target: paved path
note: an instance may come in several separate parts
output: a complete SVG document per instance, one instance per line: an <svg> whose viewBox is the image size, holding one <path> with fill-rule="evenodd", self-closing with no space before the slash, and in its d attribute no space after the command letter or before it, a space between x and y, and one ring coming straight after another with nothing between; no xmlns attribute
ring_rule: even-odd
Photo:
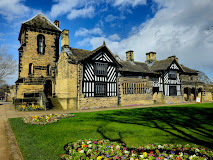
<svg viewBox="0 0 213 160"><path fill-rule="evenodd" d="M69 113L86 112L90 112L108 110L117 110L121 109L138 108L152 107L165 106L165 104L161 105L137 106L125 107L105 108L96 109L84 110L50 110L46 111L24 112L15 110L13 104L6 102L0 102L0 160L21 160L23 159L19 148L15 139L15 137L8 121L8 118L24 117L28 116L37 115L51 114L62 113ZM168 104L171 105L184 105L182 104ZM191 103L189 104L193 104L195 103Z"/></svg>

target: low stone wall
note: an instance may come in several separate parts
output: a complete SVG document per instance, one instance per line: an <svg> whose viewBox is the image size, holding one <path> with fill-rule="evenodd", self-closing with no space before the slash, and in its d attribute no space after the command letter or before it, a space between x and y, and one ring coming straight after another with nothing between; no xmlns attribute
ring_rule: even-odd
<svg viewBox="0 0 213 160"><path fill-rule="evenodd" d="M152 94L129 94L123 95L122 93L120 100L121 105L124 106L129 106L142 105L153 104Z"/></svg>
<svg viewBox="0 0 213 160"><path fill-rule="evenodd" d="M165 101L167 104L176 103L183 103L184 102L183 97L184 96L164 96Z"/></svg>
<svg viewBox="0 0 213 160"><path fill-rule="evenodd" d="M89 97L81 98L79 102L78 109L87 109L97 107L111 107L115 106L113 107L117 106L118 102L118 97L116 96L114 97Z"/></svg>

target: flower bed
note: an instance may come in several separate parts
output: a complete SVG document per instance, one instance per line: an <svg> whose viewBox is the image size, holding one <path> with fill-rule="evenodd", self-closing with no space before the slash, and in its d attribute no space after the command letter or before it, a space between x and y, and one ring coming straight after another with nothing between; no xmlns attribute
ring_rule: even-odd
<svg viewBox="0 0 213 160"><path fill-rule="evenodd" d="M59 119L74 117L76 115L72 114L50 114L50 115L34 116L25 117L22 119L24 123L33 124L39 125L43 125L55 123L59 121Z"/></svg>
<svg viewBox="0 0 213 160"><path fill-rule="evenodd" d="M17 105L16 108L18 111L36 111L43 110L46 109L42 106L36 105L27 105L29 104L25 105L26 104L22 105Z"/></svg>
<svg viewBox="0 0 213 160"><path fill-rule="evenodd" d="M109 160L113 159L114 160L118 159L137 160L146 159L146 160L177 159L188 159L193 160L197 159L202 160L212 160L213 152L204 148L201 148L196 145L188 145L183 146L179 144L177 145L169 144L162 144L164 145L157 144L147 145L143 147L136 148L132 147L128 149L125 144L123 144L116 142L112 142L108 140L79 140L76 142L72 142L68 144L64 147L66 154L60 155L58 156L63 160L68 160L72 159L77 160Z"/></svg>

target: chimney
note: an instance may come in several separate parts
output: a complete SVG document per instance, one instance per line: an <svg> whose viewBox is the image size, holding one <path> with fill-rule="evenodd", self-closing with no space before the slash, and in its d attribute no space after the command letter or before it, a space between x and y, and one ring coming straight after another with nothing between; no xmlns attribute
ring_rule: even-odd
<svg viewBox="0 0 213 160"><path fill-rule="evenodd" d="M150 53L146 53L146 63L150 64L156 61L156 52L148 52Z"/></svg>
<svg viewBox="0 0 213 160"><path fill-rule="evenodd" d="M126 61L130 61L134 62L134 58L133 53L135 51L130 50L126 52Z"/></svg>
<svg viewBox="0 0 213 160"><path fill-rule="evenodd" d="M178 58L174 55L167 58L169 59L173 59L174 60L175 59L178 63Z"/></svg>
<svg viewBox="0 0 213 160"><path fill-rule="evenodd" d="M62 38L61 43L61 47L69 47L69 30L65 30L65 28L62 32Z"/></svg>
<svg viewBox="0 0 213 160"><path fill-rule="evenodd" d="M58 28L59 26L59 21L57 20L55 20L54 23Z"/></svg>

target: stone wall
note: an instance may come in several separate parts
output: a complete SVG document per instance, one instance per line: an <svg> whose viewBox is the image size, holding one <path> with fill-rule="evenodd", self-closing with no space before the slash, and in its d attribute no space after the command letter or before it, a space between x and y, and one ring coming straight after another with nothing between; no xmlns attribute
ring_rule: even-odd
<svg viewBox="0 0 213 160"><path fill-rule="evenodd" d="M68 57L66 53L64 52L62 52L59 59L57 67L56 84L56 94L58 97L61 104L64 109L76 109L77 107L77 66L76 64L72 64L68 62Z"/></svg>
<svg viewBox="0 0 213 160"><path fill-rule="evenodd" d="M146 79L142 79L142 77L137 78L119 77L119 85L118 83L120 90L119 97L120 105L126 106L137 105L149 104L153 104L152 93L152 81L148 81L148 76ZM131 85L132 86L133 85L134 89L136 86L136 89L132 90ZM131 87L125 88L127 85L127 84ZM141 85L143 88L143 84L144 84L144 88L145 89L141 88Z"/></svg>

